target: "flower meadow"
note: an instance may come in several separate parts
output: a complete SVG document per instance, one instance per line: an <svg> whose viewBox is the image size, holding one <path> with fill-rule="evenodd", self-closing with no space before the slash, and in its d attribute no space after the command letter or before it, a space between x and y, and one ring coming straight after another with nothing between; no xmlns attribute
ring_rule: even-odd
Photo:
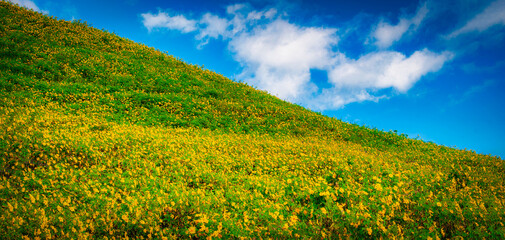
<svg viewBox="0 0 505 240"><path fill-rule="evenodd" d="M501 239L505 238L505 162L499 158L411 139L406 136L342 122L283 101L244 84L231 81L221 75L187 63L157 50L91 27L82 21L67 22L0 1L0 236L5 239L188 239L264 239Z"/></svg>

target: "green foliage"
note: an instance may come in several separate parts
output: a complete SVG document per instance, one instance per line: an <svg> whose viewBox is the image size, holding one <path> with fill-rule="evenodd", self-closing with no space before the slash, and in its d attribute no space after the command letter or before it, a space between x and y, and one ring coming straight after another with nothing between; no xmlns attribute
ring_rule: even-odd
<svg viewBox="0 0 505 240"><path fill-rule="evenodd" d="M69 22L46 16L0 1L0 191L0 234L6 239L33 238L165 238L347 238L366 239L389 238L504 238L504 164L501 159L414 140L399 134L346 123L286 102L244 84L234 82L218 74L184 62L157 50L91 27L84 21Z"/></svg>

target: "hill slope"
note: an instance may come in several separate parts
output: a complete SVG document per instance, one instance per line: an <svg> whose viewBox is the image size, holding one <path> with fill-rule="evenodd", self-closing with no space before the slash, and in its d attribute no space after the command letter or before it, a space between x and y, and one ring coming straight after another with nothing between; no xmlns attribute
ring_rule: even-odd
<svg viewBox="0 0 505 240"><path fill-rule="evenodd" d="M504 162L497 158L449 148L339 121L289 103L200 67L187 64L167 54L91 27L82 22L68 22L39 14L1 1L0 6L0 208L0 235L16 239L23 236L48 238L105 237L199 237L350 238L408 237L472 237L505 238L504 215L505 209Z"/></svg>

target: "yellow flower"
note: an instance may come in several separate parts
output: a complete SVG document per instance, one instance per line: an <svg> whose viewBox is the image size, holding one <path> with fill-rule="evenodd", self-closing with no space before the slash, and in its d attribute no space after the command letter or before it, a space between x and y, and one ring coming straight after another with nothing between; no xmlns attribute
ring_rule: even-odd
<svg viewBox="0 0 505 240"><path fill-rule="evenodd" d="M323 214L327 214L327 211L324 207L320 209Z"/></svg>
<svg viewBox="0 0 505 240"><path fill-rule="evenodd" d="M289 227L290 226L286 223L285 223L282 228L285 230L287 230Z"/></svg>
<svg viewBox="0 0 505 240"><path fill-rule="evenodd" d="M290 219L290 222L292 225L296 223L298 221L298 217L295 215L291 215L289 221Z"/></svg>
<svg viewBox="0 0 505 240"><path fill-rule="evenodd" d="M203 223L202 226L200 228L199 232L202 232L203 231L208 233L209 231L209 230Z"/></svg>
<svg viewBox="0 0 505 240"><path fill-rule="evenodd" d="M371 235L372 235L372 228L368 227L369 228L366 228L368 234Z"/></svg>
<svg viewBox="0 0 505 240"><path fill-rule="evenodd" d="M196 232L196 227L193 226L189 228L187 232L190 234L195 234Z"/></svg>

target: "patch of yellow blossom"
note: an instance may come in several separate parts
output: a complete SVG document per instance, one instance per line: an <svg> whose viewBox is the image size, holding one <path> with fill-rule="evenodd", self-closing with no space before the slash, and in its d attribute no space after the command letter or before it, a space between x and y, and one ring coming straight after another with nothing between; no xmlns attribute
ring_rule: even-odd
<svg viewBox="0 0 505 240"><path fill-rule="evenodd" d="M186 238L269 238L280 239L325 237L329 239L350 238L414 238L420 236L451 236L493 238L504 232L505 190L503 175L505 168L503 161L465 151L452 150L432 144L403 140L412 146L404 151L388 151L340 140L341 128L332 133L317 133L305 136L254 133L244 134L193 128L173 128L165 126L144 124L149 108L135 106L131 99L144 96L142 91L110 93L94 88L82 95L55 91L41 92L33 87L0 94L0 208L0 235L9 239L79 239L92 238L115 239L124 238L163 239ZM27 20L59 29L58 40L68 45L88 44L106 51L125 51L131 58L160 59L175 65L178 70L166 74L177 79L182 70L196 72L198 68L185 65L160 52L79 24L42 18L36 13L12 7L2 0L1 7L25 15ZM111 79L134 79L135 74L126 71L118 59L107 60L105 55L88 53L87 57L75 63L81 67L98 68L107 63ZM185 118L181 103L167 101L151 107L166 109L176 121ZM76 47L54 54L52 49L37 50L51 59L78 55ZM19 24L20 29L35 36L52 36L47 28L36 28L29 24ZM120 101L125 109L124 119L115 119L108 101ZM75 85L41 74L41 78L61 89L68 89ZM216 115L222 113L212 109L210 100L193 100L194 105ZM74 67L62 66L61 71L69 78L82 76ZM219 102L233 114L240 104ZM217 73L205 72L215 81L224 81ZM146 64L145 71L152 75L158 70ZM259 112L248 117L261 121L263 112ZM72 37L75 32L82 33L83 39ZM292 111L291 108L278 108L278 111ZM310 126L302 126L297 129L301 131ZM43 81L33 80L35 85Z"/></svg>

